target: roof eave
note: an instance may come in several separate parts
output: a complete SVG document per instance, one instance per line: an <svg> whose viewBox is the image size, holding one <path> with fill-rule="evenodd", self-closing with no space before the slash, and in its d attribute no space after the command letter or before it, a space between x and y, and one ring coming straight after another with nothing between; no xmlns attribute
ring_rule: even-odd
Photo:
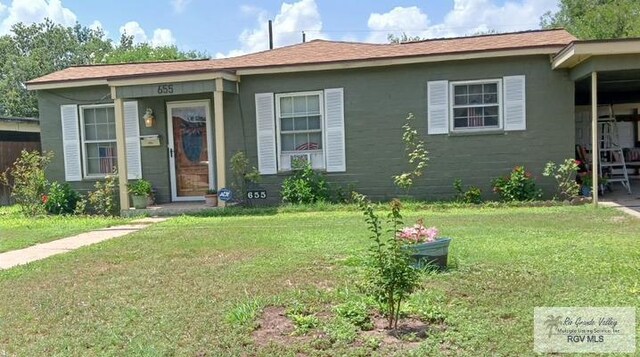
<svg viewBox="0 0 640 357"><path fill-rule="evenodd" d="M574 67L593 56L634 54L638 52L638 48L640 48L640 38L634 38L630 39L602 40L594 40L574 41L561 50L553 59L552 64L552 69L569 69Z"/></svg>
<svg viewBox="0 0 640 357"><path fill-rule="evenodd" d="M246 67L236 68L236 73L241 76L249 75L282 73L315 71L359 68L389 66L409 64L424 63L490 58L535 55L552 55L556 53L566 45L546 45L544 46L520 47L508 49L479 51L454 52L442 54L406 56L342 61L330 61L319 63L313 63L290 65L267 66L259 67Z"/></svg>

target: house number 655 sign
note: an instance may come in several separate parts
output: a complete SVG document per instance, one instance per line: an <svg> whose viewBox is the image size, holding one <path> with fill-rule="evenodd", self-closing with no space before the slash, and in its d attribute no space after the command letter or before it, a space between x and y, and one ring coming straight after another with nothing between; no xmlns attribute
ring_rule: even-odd
<svg viewBox="0 0 640 357"><path fill-rule="evenodd" d="M174 91L174 89L172 84L164 84L162 85L158 85L157 89L157 93L160 94L172 94Z"/></svg>

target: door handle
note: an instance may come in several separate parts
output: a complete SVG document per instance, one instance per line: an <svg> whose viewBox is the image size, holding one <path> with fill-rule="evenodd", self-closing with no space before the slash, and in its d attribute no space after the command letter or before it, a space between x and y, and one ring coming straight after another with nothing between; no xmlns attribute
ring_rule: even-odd
<svg viewBox="0 0 640 357"><path fill-rule="evenodd" d="M169 154L172 159L173 157L173 149L171 148L169 148Z"/></svg>

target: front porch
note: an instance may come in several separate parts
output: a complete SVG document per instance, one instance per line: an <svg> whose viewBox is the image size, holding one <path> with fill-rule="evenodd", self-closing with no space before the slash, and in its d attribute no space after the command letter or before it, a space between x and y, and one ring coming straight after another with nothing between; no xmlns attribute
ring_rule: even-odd
<svg viewBox="0 0 640 357"><path fill-rule="evenodd" d="M123 209L121 215L147 215L158 216L191 213L205 209L202 198L208 189L221 189L227 186L226 163L225 117L224 93L237 95L237 76L224 72L199 75L146 77L108 81L114 105L118 174L120 182L141 178L151 181L162 204L145 210ZM124 188L119 194L120 207L130 207L129 194ZM132 135L131 124L127 117L138 116L139 135ZM139 168L134 174L128 171L133 161ZM224 201L219 200L219 207L224 206ZM132 115L132 107L137 111Z"/></svg>

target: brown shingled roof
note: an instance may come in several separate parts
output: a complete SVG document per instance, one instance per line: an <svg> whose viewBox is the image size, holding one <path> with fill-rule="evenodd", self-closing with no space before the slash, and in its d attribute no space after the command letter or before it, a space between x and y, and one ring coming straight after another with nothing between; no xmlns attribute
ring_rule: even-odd
<svg viewBox="0 0 640 357"><path fill-rule="evenodd" d="M534 48L562 48L577 39L564 29L556 29L467 37L437 39L397 44L377 44L342 42L319 40L231 58L208 60L142 63L107 65L77 66L58 71L30 81L28 84L36 84L84 80L110 79L145 76L195 73L218 71L233 71L241 69L320 64L343 62L387 59L494 51Z"/></svg>

